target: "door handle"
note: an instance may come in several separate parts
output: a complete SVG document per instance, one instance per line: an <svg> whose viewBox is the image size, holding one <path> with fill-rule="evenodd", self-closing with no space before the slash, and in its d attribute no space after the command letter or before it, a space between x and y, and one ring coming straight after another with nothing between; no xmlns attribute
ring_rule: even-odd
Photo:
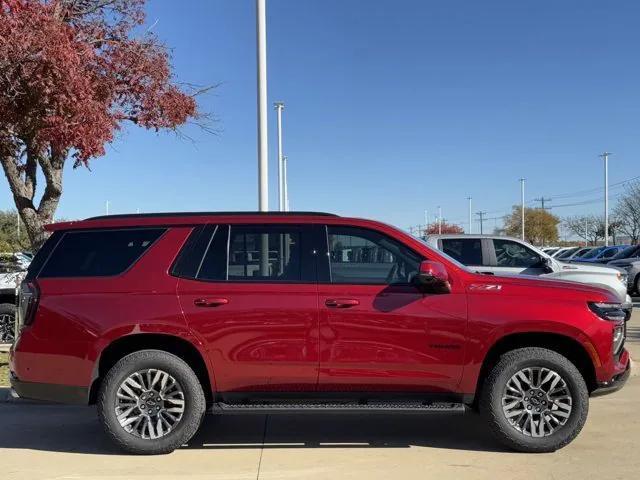
<svg viewBox="0 0 640 480"><path fill-rule="evenodd" d="M229 303L229 300L226 298L217 298L205 299L202 298L194 300L194 305L198 307L215 307L225 305Z"/></svg>
<svg viewBox="0 0 640 480"><path fill-rule="evenodd" d="M339 298L335 299L328 299L325 301L325 305L330 308L348 308L359 305L360 301L356 299L344 298Z"/></svg>

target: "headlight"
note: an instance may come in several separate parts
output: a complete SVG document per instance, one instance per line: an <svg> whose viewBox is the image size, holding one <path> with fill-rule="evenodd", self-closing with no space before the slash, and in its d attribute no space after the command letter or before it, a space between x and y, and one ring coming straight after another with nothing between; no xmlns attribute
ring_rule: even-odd
<svg viewBox="0 0 640 480"><path fill-rule="evenodd" d="M614 329L612 342L613 352L614 354L618 354L624 343L625 337L625 324L621 324L623 325L616 326Z"/></svg>
<svg viewBox="0 0 640 480"><path fill-rule="evenodd" d="M593 302L589 302L589 308L602 319L606 320L619 322L620 321L627 321L631 316L633 305L630 303L615 303Z"/></svg>

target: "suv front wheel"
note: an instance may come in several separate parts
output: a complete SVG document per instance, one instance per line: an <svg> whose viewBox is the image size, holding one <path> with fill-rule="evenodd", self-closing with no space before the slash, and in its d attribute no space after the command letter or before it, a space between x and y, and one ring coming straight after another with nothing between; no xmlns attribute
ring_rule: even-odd
<svg viewBox="0 0 640 480"><path fill-rule="evenodd" d="M190 367L181 359L167 352L155 350L143 350L125 356L110 369L102 383L97 403L99 416L108 436L125 451L138 454L158 454L169 453L189 441L199 428L205 411L205 396L198 378Z"/></svg>
<svg viewBox="0 0 640 480"><path fill-rule="evenodd" d="M525 452L552 452L567 445L578 435L585 423L588 412L588 392L584 379L572 362L556 352L547 349L530 347L513 350L502 355L485 380L480 400L480 411L487 420L494 434L501 443L514 450Z"/></svg>

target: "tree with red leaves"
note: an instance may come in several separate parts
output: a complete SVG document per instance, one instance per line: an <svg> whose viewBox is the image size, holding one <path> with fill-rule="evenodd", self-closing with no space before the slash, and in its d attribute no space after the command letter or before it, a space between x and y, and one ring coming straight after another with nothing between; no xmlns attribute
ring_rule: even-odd
<svg viewBox="0 0 640 480"><path fill-rule="evenodd" d="M74 161L74 167L87 166L91 159L104 155L106 146L126 122L157 131L161 129L174 130L191 119L203 118L198 113L194 93L187 93L173 82L168 52L155 36L148 32L136 37L132 32L144 22L144 0L0 0L0 159L18 211L26 227L33 249L37 250L47 238L42 226L52 221L63 191L63 170L66 160ZM40 169L46 184L39 202L35 203L36 183Z"/></svg>
<svg viewBox="0 0 640 480"><path fill-rule="evenodd" d="M425 228L424 233L426 235L433 235L441 233L444 234L461 234L465 232L459 225L453 224L448 223L443 221L441 225L436 222L429 225Z"/></svg>

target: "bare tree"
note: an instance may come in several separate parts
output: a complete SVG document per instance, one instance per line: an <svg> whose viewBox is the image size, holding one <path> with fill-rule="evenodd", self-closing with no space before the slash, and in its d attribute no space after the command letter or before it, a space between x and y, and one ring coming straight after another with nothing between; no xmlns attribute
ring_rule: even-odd
<svg viewBox="0 0 640 480"><path fill-rule="evenodd" d="M594 215L579 215L577 216L568 217L563 220L563 222L566 228L574 234L585 241L588 244L596 245L599 240L604 238L604 220L598 216Z"/></svg>
<svg viewBox="0 0 640 480"><path fill-rule="evenodd" d="M627 185L625 191L618 202L614 210L615 217L619 223L619 231L629 236L632 244L640 242L640 181Z"/></svg>

